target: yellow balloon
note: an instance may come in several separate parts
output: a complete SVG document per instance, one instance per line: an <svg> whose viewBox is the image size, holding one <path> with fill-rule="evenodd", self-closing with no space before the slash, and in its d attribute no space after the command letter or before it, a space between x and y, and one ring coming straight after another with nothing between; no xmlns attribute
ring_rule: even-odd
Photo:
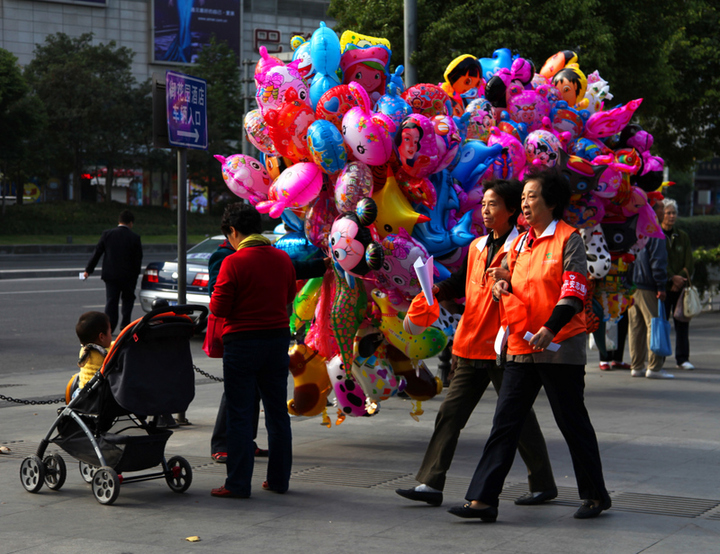
<svg viewBox="0 0 720 554"><path fill-rule="evenodd" d="M376 203L378 211L378 215L375 221L375 226L379 236L383 238L392 233L397 234L400 228L404 228L411 235L415 224L430 221L429 217L415 212L412 206L402 192L392 172L389 169L385 185L381 190L375 193L372 197Z"/></svg>

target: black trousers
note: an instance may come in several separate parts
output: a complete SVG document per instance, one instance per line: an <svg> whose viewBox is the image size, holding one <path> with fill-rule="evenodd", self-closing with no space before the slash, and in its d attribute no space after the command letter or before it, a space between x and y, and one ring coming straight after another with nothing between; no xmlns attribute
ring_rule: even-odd
<svg viewBox="0 0 720 554"><path fill-rule="evenodd" d="M211 454L222 452L227 454L227 413L226 396L223 391L211 439ZM254 430L253 439L257 439L257 433L259 424L260 404L261 398L258 389L256 396L255 407L253 419L253 426Z"/></svg>
<svg viewBox="0 0 720 554"><path fill-rule="evenodd" d="M109 316L112 331L115 332L119 317L118 311L119 305L119 301L122 300L122 318L120 330L124 329L128 325L132 322L132 312L135 299L135 291L137 279L128 282L105 280L106 294L106 298L105 313Z"/></svg>
<svg viewBox="0 0 720 554"><path fill-rule="evenodd" d="M460 434L491 381L495 389L499 393L503 379L503 369L491 361L458 358L458 364L448 392L438 412L432 437L429 443L420 469L416 477L417 481L439 490L444 490L446 474L452 462ZM530 492L540 492L550 490L556 487L544 438L532 409L531 408L521 429L518 448L520 454L528 469L528 479Z"/></svg>
<svg viewBox="0 0 720 554"><path fill-rule="evenodd" d="M689 322L679 321L673 317L675 331L676 335L675 354L677 365L680 365L685 362L689 361ZM666 319L670 319L675 310L679 298L682 291L668 291L665 303Z"/></svg>
<svg viewBox="0 0 720 554"><path fill-rule="evenodd" d="M467 500L477 500L496 507L506 478L512 466L522 428L540 389L544 387L556 421L569 447L579 492L580 498L605 500L609 498L604 481L597 439L584 404L584 365L522 364L508 361L506 365L492 429L466 495Z"/></svg>

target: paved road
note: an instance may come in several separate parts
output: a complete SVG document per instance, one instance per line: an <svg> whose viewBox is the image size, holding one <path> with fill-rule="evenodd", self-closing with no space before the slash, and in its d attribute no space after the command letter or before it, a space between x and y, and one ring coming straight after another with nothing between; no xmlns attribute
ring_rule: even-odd
<svg viewBox="0 0 720 554"><path fill-rule="evenodd" d="M418 423L409 417L410 401L389 399L374 418L349 419L327 430L317 418L294 418L294 468L290 492L283 497L260 490L267 461L257 460L251 500L222 500L209 497L209 489L222 483L224 468L209 461L209 439L221 390L219 385L198 375L195 400L187 413L194 425L177 430L167 446L168 455L183 454L195 469L192 487L184 495L173 494L161 480L123 486L119 501L112 507L98 506L68 455L69 480L61 491L30 495L21 488L17 473L22 458L32 452L55 418L55 406L21 406L0 401L0 443L13 449L11 455L0 455L0 553L242 552L325 553L372 551L395 553L466 552L521 553L717 553L720 549L720 401L720 382L718 338L720 313L704 313L690 323L692 360L699 368L692 372L677 372L673 382L631 378L627 371L599 372L596 354L591 352L586 383L587 405L599 438L606 479L615 507L596 520L580 521L571 518L578 502L569 454L542 393L535 405L561 492L559 499L543 507L516 507L510 500L525 491L523 463L514 464L501 501L499 522L490 525L461 521L444 512L447 507L460 503L490 428L496 396L488 392L464 430L448 479L444 508L433 508L405 501L394 494L393 488L411 486L443 395L422 404L425 412ZM51 349L42 339L64 344L65 310L102 303L102 290L81 292L81 287L102 288L92 283L62 281L42 284L55 292L23 294L33 299L47 293L44 310L18 294L1 296L0 394L26 398L60 397L77 354L71 327L68 354ZM16 361L8 367L5 352L22 339L28 354L45 349L43 369L31 370ZM220 361L205 358L197 338L190 343L197 366L220 376ZM49 306L66 305L56 317ZM13 302L12 315L6 316L6 300ZM185 542L186 537L198 535L199 543ZM17 329L8 342L4 337L10 328ZM261 429L259 443L267 444Z"/></svg>

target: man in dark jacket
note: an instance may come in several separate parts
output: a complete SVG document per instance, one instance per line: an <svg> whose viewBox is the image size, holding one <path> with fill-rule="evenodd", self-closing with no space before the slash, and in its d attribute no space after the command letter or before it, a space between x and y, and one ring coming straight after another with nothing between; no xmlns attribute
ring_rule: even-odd
<svg viewBox="0 0 720 554"><path fill-rule="evenodd" d="M122 298L122 316L121 329L131 323L131 317L135 296L135 290L138 276L141 270L142 256L142 248L140 236L132 231L134 216L129 210L125 210L120 213L118 227L104 231L87 266L83 275L85 279L93 272L100 258L104 255L101 277L106 287L106 301L105 312L110 319L111 328L114 333L119 318L118 311L119 298Z"/></svg>

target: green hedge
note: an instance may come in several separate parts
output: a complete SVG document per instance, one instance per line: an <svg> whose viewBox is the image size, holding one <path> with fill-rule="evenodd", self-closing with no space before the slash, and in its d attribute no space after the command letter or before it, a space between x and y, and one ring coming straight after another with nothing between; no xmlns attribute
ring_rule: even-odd
<svg viewBox="0 0 720 554"><path fill-rule="evenodd" d="M116 226L120 211L129 208L135 216L135 226L142 236L177 234L177 211L151 206L130 206L114 202L110 204L98 203L56 202L58 203L40 203L6 206L4 216L0 216L0 235L99 235L103 230ZM224 204L215 206L210 214L187 213L187 233L195 235L211 235L219 233L221 216L224 209ZM264 216L263 226L265 230L273 229L279 221Z"/></svg>

